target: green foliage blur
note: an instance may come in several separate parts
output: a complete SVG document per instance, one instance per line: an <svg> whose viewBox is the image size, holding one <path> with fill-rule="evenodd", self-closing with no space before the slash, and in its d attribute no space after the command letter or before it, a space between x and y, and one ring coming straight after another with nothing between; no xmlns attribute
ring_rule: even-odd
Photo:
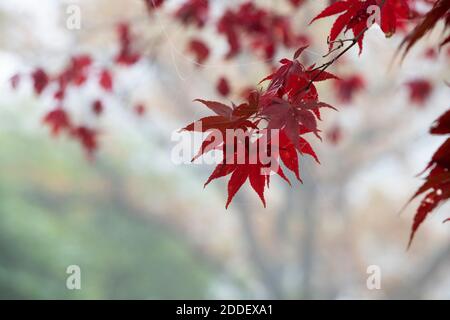
<svg viewBox="0 0 450 320"><path fill-rule="evenodd" d="M114 200L92 163L87 161L78 147L56 142L51 139L13 132L0 131L0 247L0 299L200 299L206 297L211 277L210 271L197 260L182 241L173 236L171 231L154 224L143 217L134 216ZM81 266L82 290L67 290L66 285L66 268L73 264Z"/></svg>

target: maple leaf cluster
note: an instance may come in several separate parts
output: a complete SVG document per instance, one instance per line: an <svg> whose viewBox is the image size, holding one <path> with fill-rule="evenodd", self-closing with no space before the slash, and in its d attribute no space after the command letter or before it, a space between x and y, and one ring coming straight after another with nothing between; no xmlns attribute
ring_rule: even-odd
<svg viewBox="0 0 450 320"><path fill-rule="evenodd" d="M321 119L320 109L325 108L335 109L326 103L319 101L319 96L314 82L338 78L326 71L304 66L298 59L306 47L302 47L295 54L293 60L285 59L280 61L281 66L272 74L260 82L269 82L266 89L262 91L253 91L244 103L230 106L214 101L197 100L213 111L216 115L205 117L186 126L183 130L192 132L197 130L208 134L198 153L193 160L213 150L221 151L223 156L221 161L217 166L205 184L205 186L215 179L231 175L228 184L228 199L226 205L228 207L235 195L248 179L251 186L266 206L264 191L269 185L271 173L279 176L290 184L289 180L282 170L281 163L300 181L299 163L300 155L308 154L319 161L309 142L302 136L311 133L320 138L317 121ZM261 159L259 151L261 141L267 149L275 153L270 154L271 163L264 163ZM234 132L240 130L248 134L242 139L226 134L230 131ZM239 156L238 150L244 150L244 161L240 162L236 160ZM271 139L273 131L277 133L278 139ZM217 139L217 133L223 138ZM256 160L251 162L251 158Z"/></svg>
<svg viewBox="0 0 450 320"><path fill-rule="evenodd" d="M114 86L114 75L113 70L109 67L100 66L96 65L91 56L87 54L78 54L71 57L66 66L59 72L55 74L51 74L42 68L38 66L30 75L35 94L39 96L43 95L46 91L51 92L53 100L56 106L45 114L43 118L43 123L49 127L52 135L56 137L63 133L79 142L86 152L87 156L91 158L98 147L98 140L99 130L91 125L89 126L80 121L76 123L65 106L66 104L66 98L69 90L79 88L86 84L89 78L94 78L98 85L105 93L112 94ZM133 42L131 33L128 24L122 23L117 26L117 32L119 40L119 49L117 55L111 59L118 65L128 67L137 63L140 59L140 54L133 50ZM95 97L90 107L93 114L99 117L104 111L104 106L101 98ZM11 84L14 89L17 89L24 75L16 74L11 79ZM135 108L135 112L141 116L144 112L145 107L140 105Z"/></svg>
<svg viewBox="0 0 450 320"><path fill-rule="evenodd" d="M218 130L223 133L227 129L242 129L250 131L264 129L280 131L280 152L276 154L284 165L300 179L298 168L298 153L303 154L305 145L313 156L318 160L310 146L300 135L308 132L318 136L317 122L320 118L320 107L332 107L319 101L318 94L313 82L337 78L324 70L341 56L318 68L313 65L306 69L297 59L304 47L296 53L294 60L282 59L280 68L262 81L271 81L263 93L253 92L245 104L231 107L215 102L199 100L218 115L199 119L204 131ZM437 5L434 1L422 0L342 0L333 2L313 19L311 23L319 19L339 14L331 29L328 41L330 53L334 51L336 43L340 45L339 50L343 47L344 42L338 38L342 32L353 31L352 47L356 43L362 53L364 36L373 22L378 22L386 37L392 36L398 29L405 30L405 22L420 16L416 9L417 2L425 2ZM229 46L226 58L231 58L237 55L241 49L240 34L245 35L254 50L262 49L265 58L272 58L274 53L273 49L278 40L286 47L296 43L294 33L290 31L289 21L256 7L252 2L246 2L235 10L227 10L218 22L218 31L226 36ZM232 164L220 163L206 184L217 178L231 175L228 185L228 206L236 193L248 177L251 185L265 205L264 190L268 183L268 175L264 180L264 174L257 174L263 165ZM366 85L363 77L355 73L334 84L338 98L341 102L348 103L358 91L362 90ZM433 88L430 82L424 79L415 79L406 84L410 91L410 101L422 105L429 97ZM219 144L209 134L196 157L221 147L223 152L227 144L238 143L232 139ZM197 60L203 62L208 58L209 49L201 40L195 39L190 43L190 50L197 54ZM230 90L228 82L223 76L217 83L217 90L223 96L227 96ZM342 136L338 127L327 137L335 144ZM272 29L277 28L277 21L284 21L276 37L272 37ZM372 17L375 12L371 6L379 8L380 16L378 21ZM286 179L281 168L274 173ZM194 131L194 123L183 129L189 131ZM236 117L240 109L244 109L249 112ZM292 1L293 6L300 6L304 1ZM265 123L267 127L261 128L261 123ZM224 153L224 159L230 156Z"/></svg>
<svg viewBox="0 0 450 320"><path fill-rule="evenodd" d="M174 17L186 25L193 25L202 28L205 24L209 17L209 0L187 0L183 3L182 3L174 13ZM147 7L149 13L153 13L155 9L162 7L165 1L166 0L144 0Z"/></svg>
<svg viewBox="0 0 450 320"><path fill-rule="evenodd" d="M264 58L270 60L274 57L278 46L283 46L287 48L293 48L309 43L308 38L303 34L294 32L292 26L290 16L278 14L258 6L251 1L246 1L235 9L227 9L214 23L219 35L223 35L228 43L229 49L225 56L228 59L232 58L239 54L242 50L244 41L249 43L249 48L256 53L261 53ZM210 18L209 9L210 11L209 0L187 0L178 7L174 13L174 17L185 25L191 25L198 28L203 28ZM193 38L188 45L187 50L197 57L197 63L202 64L208 57L210 51L206 43L198 38ZM161 8L164 1L144 0L150 12L152 12L157 8ZM303 0L288 0L292 5L297 8L301 6L304 2Z"/></svg>
<svg viewBox="0 0 450 320"><path fill-rule="evenodd" d="M221 151L223 158L205 184L222 177L229 177L227 208L246 180L266 206L264 191L269 185L271 175L277 175L290 184L282 168L289 170L301 182L299 165L300 157L307 154L319 161L311 146L304 136L309 134L321 139L318 127L322 108L334 108L328 104L320 101L318 92L315 86L316 82L338 78L325 70L356 44L361 54L366 32L376 22L387 38L399 31L405 32L406 36L399 49L404 50L403 58L413 46L441 22L444 26L444 31L438 47L429 49L426 57L435 59L437 51L450 42L450 0L330 0L328 6L310 22L337 15L328 35L329 52L324 58L341 49L332 59L319 67L312 65L306 67L298 59L310 41L307 36L294 30L291 16L278 13L260 6L251 1L245 1L235 8L229 8L216 18L211 12L211 2L207 0L185 0L169 15L187 28L194 28L196 35L188 40L186 51L194 57L198 67L207 61L212 51L200 35L200 31L209 24L228 43L228 51L223 55L225 59L234 59L245 50L262 59L272 67L274 58L281 48L293 49L299 47L292 60L283 58L273 73L261 81L265 86L263 90L245 89L245 103L226 105L215 101L197 100L211 110L216 115L205 117L185 127L185 131L201 131L207 135L195 159L213 151ZM75 54L60 72L53 74L40 67L35 68L27 77L31 79L35 94L39 96L50 94L56 106L44 116L43 121L50 129L53 136L65 134L79 142L90 157L97 150L99 130L94 121L88 125L68 112L67 97L69 90L83 87L89 79L93 78L106 94L113 94L115 87L115 68L133 66L142 59L141 53L136 49L134 36L128 24L124 23L117 26L118 50L107 64L96 63L89 54ZM429 173L424 184L413 197L426 193L416 214L411 234L411 242L418 228L432 210L450 197L449 167L450 163L450 137L435 154L426 169ZM345 77L334 86L339 102L347 103L366 86L363 76L358 73ZM422 105L429 99L434 89L432 82L422 77L406 82L411 103ZM431 130L432 134L450 134L450 110L440 118ZM217 93L226 98L234 88L233 83L221 75L215 82ZM106 111L101 97L95 96L90 106L90 112L98 118ZM166 0L143 0L150 15L165 6ZM343 135L338 125L326 134L329 141L336 144ZM132 110L138 115L143 116L146 110L143 104L137 103ZM18 74L11 77L11 85L15 89L19 86L22 75ZM260 148L271 151L269 163L261 159ZM285 0L295 8L301 7L306 0ZM226 135L229 130L245 132L244 138ZM341 39L340 35L353 32L353 39ZM420 6L430 8L427 12L419 11ZM278 139L271 138L274 131ZM242 149L244 161L238 161L242 155Z"/></svg>
<svg viewBox="0 0 450 320"><path fill-rule="evenodd" d="M387 37L393 36L398 27L405 31L405 21L413 19L420 20L406 36L398 49L404 49L403 58L414 45L427 34L436 27L439 21L444 21L444 34L450 26L450 0L341 0L334 1L310 22L339 14L330 31L328 40L330 53L336 44L342 48L343 40L337 40L342 32L352 31L355 38L350 41L357 41L361 53L363 49L363 41L365 33L371 26L371 6L376 5L380 8L380 27ZM425 170L429 172L424 183L414 195L410 201L426 192L415 215L409 242L410 246L417 230L429 214L441 204L450 198L450 137L438 150L433 156ZM422 105L428 100L433 90L433 85L428 79L418 78L405 83L409 90L409 96L411 103ZM346 102L351 98L353 91L363 88L364 84L361 77L355 76L335 85L341 101ZM450 134L450 110L436 121L435 125L430 130L432 134ZM418 3L431 5L431 9L422 16L416 9ZM450 35L446 34L439 44L439 49L450 42ZM339 136L332 134L331 141ZM433 55L434 49L432 53L427 56Z"/></svg>
<svg viewBox="0 0 450 320"><path fill-rule="evenodd" d="M410 236L409 245L410 246L418 229L433 210L450 198L450 138L447 139L436 152L435 152L424 171L428 173L423 184L412 197L408 203L419 196L425 194L415 214ZM444 35L450 26L450 0L439 0L435 1L428 1L433 5L431 9L405 38L399 48L404 50L403 58L416 43L432 30L435 28L439 21L444 20ZM428 99L434 89L431 82L425 79L416 79L406 83L410 90L410 101L421 105ZM446 135L450 134L450 109L434 122L430 130L430 134L441 135ZM448 35L439 43L439 49L450 42L450 35Z"/></svg>
<svg viewBox="0 0 450 320"><path fill-rule="evenodd" d="M219 36L224 36L228 44L228 51L223 58L228 59L236 58L246 48L269 64L272 64L274 56L280 48L292 49L309 44L311 40L303 33L294 32L290 16L277 13L259 6L252 1L246 1L235 8L226 9L224 13L215 20L211 19L209 0L188 0L181 3L173 12L173 17L184 25L202 30L208 22L216 31ZM193 56L195 60L196 67L200 67L206 63L212 51L207 43L197 34L189 40L186 47L186 52ZM231 90L227 79L222 76L217 81L217 92L223 96L228 96ZM145 4L152 14L156 8L163 8L164 0L145 0ZM295 8L299 8L306 1L302 0L288 0Z"/></svg>
<svg viewBox="0 0 450 320"><path fill-rule="evenodd" d="M432 30L435 28L439 21L444 21L444 35L446 30L450 29L450 0L436 0L432 1L427 1L433 5L432 9L424 15L422 19L408 35L404 39L400 47L401 49L404 48L404 52L403 57L407 54L410 49L421 39ZM440 41L439 48L441 48L450 42L450 34L447 34L444 39Z"/></svg>
<svg viewBox="0 0 450 320"><path fill-rule="evenodd" d="M412 227L409 244L410 246L417 230L431 212L441 204L450 198L450 136L434 154L424 171L424 172L429 171L428 175L425 177L425 181L412 197L410 201L423 194L425 195L420 204L415 215ZM450 135L450 109L439 118L436 120L430 130L430 134L441 135Z"/></svg>
<svg viewBox="0 0 450 320"><path fill-rule="evenodd" d="M330 31L328 40L331 49L336 44L336 40L342 32L352 31L354 37L358 39L358 45L361 53L363 49L363 42L366 31L370 28L373 23L377 22L380 26L386 37L390 37L395 33L398 28L404 29L405 21L416 17L418 14L414 7L416 0L368 0L364 1L356 0L342 0L335 1L315 17L311 22L312 23L316 20L336 15L339 15L335 21ZM378 21L375 16L376 12L374 8L380 8Z"/></svg>
<svg viewBox="0 0 450 320"><path fill-rule="evenodd" d="M231 58L237 55L241 50L244 37L248 40L251 49L262 53L263 58L270 60L274 57L277 48L280 44L287 48L292 48L297 47L308 42L307 38L301 34L296 34L292 29L291 21L288 16L278 14L258 7L250 1L243 4L234 10L228 9L219 20L217 24L218 32L226 37L229 47L228 53L226 54L226 58Z"/></svg>

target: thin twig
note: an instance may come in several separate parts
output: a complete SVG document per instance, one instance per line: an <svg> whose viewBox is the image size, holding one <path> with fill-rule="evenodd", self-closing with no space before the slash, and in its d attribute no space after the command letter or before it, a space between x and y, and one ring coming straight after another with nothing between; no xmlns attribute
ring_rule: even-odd
<svg viewBox="0 0 450 320"><path fill-rule="evenodd" d="M344 42L351 42L349 46L348 46L335 57L321 66L309 71L312 72L319 70L309 82L307 86L304 89L304 91L308 91L315 80L317 80L322 74L324 72L334 63L338 60L347 52L354 46L355 46L364 34L369 28L367 25L361 32L352 39L342 39L330 42L328 38L327 42L330 43L338 42L342 45L338 49L342 48ZM379 5L380 9L384 6L386 0L382 0ZM332 50L323 57L328 56L332 52L337 50Z"/></svg>
<svg viewBox="0 0 450 320"><path fill-rule="evenodd" d="M308 84L304 89L304 91L308 91L315 80L316 80L334 63L338 60L347 52L354 46L355 46L364 34L368 29L368 27L367 27L359 33L355 38L351 39L346 39L346 41L351 41L350 45L348 46L332 59L320 66L311 70L309 71L311 72L319 70L321 70L315 74L313 78L311 78Z"/></svg>

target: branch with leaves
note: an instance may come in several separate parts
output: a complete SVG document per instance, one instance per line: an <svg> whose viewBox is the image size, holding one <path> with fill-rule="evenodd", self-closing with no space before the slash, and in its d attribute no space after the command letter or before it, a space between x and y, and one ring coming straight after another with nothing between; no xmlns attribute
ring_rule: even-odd
<svg viewBox="0 0 450 320"><path fill-rule="evenodd" d="M299 163L302 156L309 155L319 163L319 159L308 141L310 135L321 140L321 132L318 125L323 108L336 109L320 99L316 83L334 79L343 102L348 101L354 92L364 87L364 82L358 74L338 82L339 77L327 71L357 44L360 55L363 51L366 32L373 24L378 24L386 37L413 27L412 32L407 35L399 50L404 50L403 56L424 36L442 22L446 31L450 25L450 0L343 0L333 1L310 22L336 16L327 38L328 52L322 57L330 60L320 65L305 63L302 54L310 41L309 37L295 29L292 17L261 6L253 1L246 1L236 7L228 6L215 21L210 12L211 2L207 0L185 0L166 15L178 23L197 32L188 41L185 49L186 53L194 57L195 68L201 68L210 58L212 50L199 32L210 26L217 36L224 38L229 48L222 57L228 61L236 58L244 51L250 53L252 57L262 60L276 71L260 82L260 89L251 91L242 103L227 105L216 101L198 100L215 114L204 118L185 127L185 131L201 131L207 135L195 159L214 150L222 152L225 156L212 173L205 185L216 179L229 176L227 208L243 184L248 181L265 206L265 191L269 186L271 176L276 175L291 184L283 169L290 171L301 182ZM98 96L92 96L88 111L76 116L68 107L66 96L70 90L78 90L93 78L104 94L113 95L117 90L118 69L131 68L140 63L145 63L144 54L129 23L120 23L117 27L118 46L114 55L107 58L101 64L88 54L78 54L70 56L66 65L56 73L39 66L28 74L17 74L11 78L12 87L17 88L22 78L30 77L36 96L51 95L53 105L43 118L43 123L48 126L53 136L65 135L79 142L89 157L93 158L99 145L99 125L97 120L105 113L104 101ZM434 157L427 168L430 172L425 184L415 196L427 192L415 218L410 239L430 212L449 197L447 193L447 180L436 178L440 169L446 174L450 167L450 163L444 162L450 151L445 143ZM413 101L423 102L432 90L430 83L420 79L408 83ZM144 0L140 5L145 6L152 21L166 9L166 0ZM236 163L237 153L226 154L227 145L235 145L236 149L244 150L244 159L257 158L255 163ZM229 97L232 83L222 76L217 81L217 92L224 97ZM271 166L254 154L261 146L268 150L277 150L270 156L276 164ZM282 59L275 69L273 60L279 49L297 50L291 59ZM145 116L146 106L138 101L132 101L132 111L139 117ZM242 140L226 137L226 130L241 130L247 135ZM290 0L286 2L298 11L307 1ZM418 4L431 7L425 15L417 10ZM449 43L449 35L444 33L439 48ZM439 120L440 132L447 132L441 127L449 125L444 118ZM279 132L279 140L270 139L273 131ZM215 138L214 131L226 138L220 141ZM85 120L86 114L95 120ZM352 37L344 38L347 33L352 33ZM202 128L198 130L196 124L200 124Z"/></svg>

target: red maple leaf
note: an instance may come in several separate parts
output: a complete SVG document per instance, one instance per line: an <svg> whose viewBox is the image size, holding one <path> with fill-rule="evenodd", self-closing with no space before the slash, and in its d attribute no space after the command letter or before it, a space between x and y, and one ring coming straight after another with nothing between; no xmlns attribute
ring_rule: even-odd
<svg viewBox="0 0 450 320"><path fill-rule="evenodd" d="M104 109L103 104L101 100L97 99L97 101L96 99L92 105L92 109L95 114L96 115L98 116L102 114Z"/></svg>
<svg viewBox="0 0 450 320"><path fill-rule="evenodd" d="M240 6L234 10L230 9L226 10L219 20L217 25L219 33L225 35L229 48L226 58L229 59L234 57L241 52L244 35L246 37L251 49L256 53L261 54L268 62L274 57L278 44L290 48L298 46L305 41L305 37L294 32L292 26L289 16L278 14L261 7L250 1L246 1Z"/></svg>
<svg viewBox="0 0 450 320"><path fill-rule="evenodd" d="M400 50L404 48L403 58L404 58L411 48L421 39L432 30L434 29L437 24L440 20L444 20L445 24L445 29L448 29L450 26L450 0L436 0L434 4L432 9L425 15L420 23L416 25L414 29L405 37L399 48ZM441 47L446 44L450 42L450 35L446 35L448 36L442 41L440 45Z"/></svg>
<svg viewBox="0 0 450 320"><path fill-rule="evenodd" d="M264 92L254 91L249 94L247 101L239 105L230 106L214 101L197 100L215 113L190 124L181 130L188 131L198 131L208 133L194 159L213 150L219 150L223 152L223 161L219 163L207 181L205 185L209 184L212 180L231 175L228 185L228 198L226 207L228 207L235 195L248 179L251 186L258 195L265 206L264 189L269 186L270 174L274 173L290 183L279 164L283 163L300 181L299 155L309 154L318 162L318 158L311 146L301 135L308 133L313 133L318 136L317 120L320 120L320 108L334 108L327 104L319 101L318 94L313 82L338 78L322 69L316 69L312 66L306 68L297 59L306 48L302 47L296 52L293 60L283 59L280 66L277 70L262 81L270 81ZM243 146L245 151L244 162L236 161L242 154L228 152L230 145L232 150L239 150L239 146ZM260 152L261 148L271 154L269 163L262 161ZM226 134L230 129L233 133L239 130L243 133L245 138L234 135L230 137ZM278 139L273 137L272 133L278 133ZM247 159L256 159L253 163Z"/></svg>
<svg viewBox="0 0 450 320"><path fill-rule="evenodd" d="M261 114L269 119L269 129L280 129L285 128L286 133L297 147L300 148L296 137L301 127L305 128L319 137L317 126L317 120L321 120L320 108L335 108L318 100L318 92L313 82L323 81L329 79L338 79L334 75L323 70L317 70L312 66L306 69L297 59L306 48L302 46L294 55L294 60L284 59L280 61L282 65L275 72L264 79L263 81L270 80L267 90L261 97L262 103Z"/></svg>
<svg viewBox="0 0 450 320"><path fill-rule="evenodd" d="M71 63L65 72L65 76L69 79L66 81L71 82L77 86L84 84L88 77L87 72L92 63L92 58L88 55L78 55L71 58Z"/></svg>
<svg viewBox="0 0 450 320"><path fill-rule="evenodd" d="M248 179L253 190L257 193L263 204L266 208L266 203L264 195L265 188L269 186L270 176L270 169L268 164L263 164L261 160L258 156L253 154L256 160L253 164L249 159L252 157L252 153L258 153L259 141L251 142L247 137L244 141L236 140L235 142L244 146L246 152L244 163L238 163L237 158L238 156L236 152L228 158L225 158L222 163L219 163L205 184L205 188L212 180L230 175L231 175L228 185L228 197L226 205L227 209L234 197L241 187ZM280 166L278 166L277 174L279 175L288 182L289 181L284 174ZM235 161L228 161L230 157Z"/></svg>
<svg viewBox="0 0 450 320"><path fill-rule="evenodd" d="M92 157L95 150L97 149L98 145L97 139L98 135L98 133L96 130L89 128L85 126L80 126L73 128L71 132L72 136L77 140L78 140L81 145L85 150L88 157L90 158Z"/></svg>
<svg viewBox="0 0 450 320"><path fill-rule="evenodd" d="M111 72L107 69L103 69L100 74L99 85L106 91L111 92L113 88L113 80Z"/></svg>
<svg viewBox="0 0 450 320"><path fill-rule="evenodd" d="M71 129L71 122L67 113L61 108L56 108L46 114L43 120L44 124L49 125L51 129L52 135L57 136L63 130L67 130Z"/></svg>
<svg viewBox="0 0 450 320"><path fill-rule="evenodd" d="M406 83L407 88L408 86L409 92L409 98L411 103L414 103L420 105L424 105L426 102L430 97L433 91L433 86L432 84L429 80L421 78L419 79L412 80Z"/></svg>
<svg viewBox="0 0 450 320"><path fill-rule="evenodd" d="M42 68L38 68L32 73L32 77L34 89L36 94L39 95L42 93L49 83L49 78L47 74Z"/></svg>
<svg viewBox="0 0 450 320"><path fill-rule="evenodd" d="M208 180L205 186L211 181L222 176L231 175L228 185L228 197L226 205L227 209L234 197L241 187L246 181L248 179L253 189L257 193L265 208L266 204L264 195L264 191L267 184L267 176L262 171L265 166L260 163L252 164L244 163L246 164L233 164L229 165L225 164L219 164Z"/></svg>
<svg viewBox="0 0 450 320"><path fill-rule="evenodd" d="M217 90L220 95L225 96L225 97L229 95L231 90L230 87L228 80L224 77L221 77L218 82L217 85Z"/></svg>
<svg viewBox="0 0 450 320"><path fill-rule="evenodd" d="M209 11L209 7L208 0L188 0L181 5L175 13L175 17L181 21L185 24L193 24L200 28L204 26L208 18Z"/></svg>
<svg viewBox="0 0 450 320"><path fill-rule="evenodd" d="M419 206L415 215L412 227L408 246L410 246L418 229L432 211L445 201L450 199L450 138L447 139L434 154L424 171L429 171L422 185L411 198L408 203L412 201L415 198L425 193L426 193ZM433 134L450 134L450 109L434 122L430 131Z"/></svg>
<svg viewBox="0 0 450 320"><path fill-rule="evenodd" d="M202 40L196 39L191 39L191 40L188 45L188 51L193 53L196 57L196 61L198 65L202 65L208 58L210 53L210 51L208 47Z"/></svg>
<svg viewBox="0 0 450 320"><path fill-rule="evenodd" d="M116 57L116 62L123 65L128 66L135 64L140 58L140 54L133 51L132 47L132 43L133 39L131 33L129 25L126 23L122 23L117 26L117 32L119 37L120 47L119 52Z"/></svg>
<svg viewBox="0 0 450 320"><path fill-rule="evenodd" d="M89 68L92 63L92 58L88 55L76 55L78 56L73 56L68 64L54 79L58 85L58 89L54 95L55 99L59 100L63 100L65 97L67 88L70 84L78 87L83 85L87 81Z"/></svg>
<svg viewBox="0 0 450 320"><path fill-rule="evenodd" d="M342 78L341 80L334 83L334 85L338 99L343 103L347 103L352 101L355 94L365 88L365 82L362 76L358 74L355 74L350 76Z"/></svg>
<svg viewBox="0 0 450 320"><path fill-rule="evenodd" d="M340 14L333 24L329 34L330 50L334 42L342 32L346 32L352 30L354 37L358 39L358 45L360 49L360 53L362 52L364 35L370 26L372 21L374 12L370 10L372 5L381 7L380 12L380 27L388 38L395 33L399 19L406 19L410 18L410 12L409 5L407 0L368 0L364 1L356 0L341 0L333 3L326 8L313 19L310 23L322 18Z"/></svg>

